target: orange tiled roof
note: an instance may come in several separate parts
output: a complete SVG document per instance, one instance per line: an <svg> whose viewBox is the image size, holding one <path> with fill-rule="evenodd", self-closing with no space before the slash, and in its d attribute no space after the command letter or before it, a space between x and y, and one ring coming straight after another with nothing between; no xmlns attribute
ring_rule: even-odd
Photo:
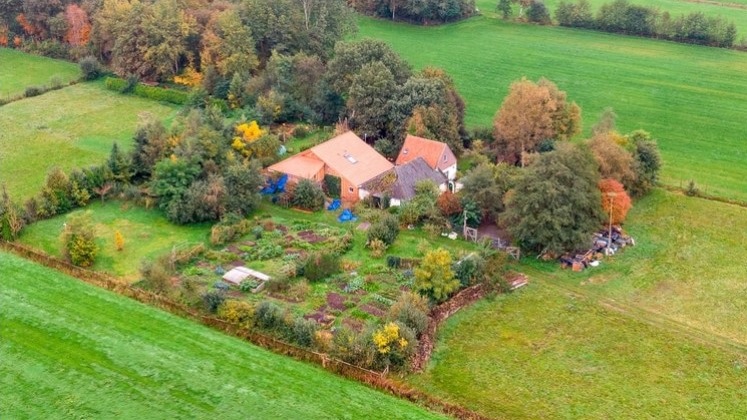
<svg viewBox="0 0 747 420"><path fill-rule="evenodd" d="M293 177L311 179L324 167L324 163L311 153L300 153L270 166L268 169L274 171L287 174Z"/></svg>
<svg viewBox="0 0 747 420"><path fill-rule="evenodd" d="M351 131L349 131L314 147L309 150L317 157L341 176L353 184L359 186L393 167L392 163L385 158Z"/></svg>
<svg viewBox="0 0 747 420"><path fill-rule="evenodd" d="M401 150L396 160L396 165L403 165L419 157L423 158L431 168L438 169L444 169L456 163L456 158L446 143L441 142L411 135L407 135ZM442 158L446 152L447 159L445 162Z"/></svg>

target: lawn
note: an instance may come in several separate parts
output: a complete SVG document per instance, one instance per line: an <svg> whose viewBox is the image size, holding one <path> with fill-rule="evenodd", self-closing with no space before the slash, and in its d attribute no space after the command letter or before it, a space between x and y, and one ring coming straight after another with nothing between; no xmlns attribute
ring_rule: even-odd
<svg viewBox="0 0 747 420"><path fill-rule="evenodd" d="M204 224L181 226L170 223L158 209L148 209L116 201L109 201L104 204L94 200L87 208L46 220L37 222L27 227L22 233L21 242L56 256L60 255L59 235L66 220L73 214L89 211L96 226L97 240L99 255L93 268L130 280L137 280L141 260L151 259L171 251L174 246L181 247L207 242L211 226ZM124 237L125 243L123 251L117 251L114 242L115 231L120 231Z"/></svg>
<svg viewBox="0 0 747 420"><path fill-rule="evenodd" d="M24 93L25 88L29 86L49 85L52 77L58 77L60 82L65 84L80 77L79 65L65 61L31 55L15 50L0 47L0 99Z"/></svg>
<svg viewBox="0 0 747 420"><path fill-rule="evenodd" d="M467 124L471 126L488 126L504 98L511 82L525 76L531 79L547 77L568 93L569 99L577 102L583 110L586 133L606 107L613 107L618 116L618 128L625 133L642 127L658 139L665 163L661 179L671 186L685 185L690 178L710 194L747 201L747 170L744 137L743 116L747 114L747 86L743 83L747 54L742 52L565 28L509 23L493 18L482 16L454 24L424 27L359 17L359 38L370 37L385 40L416 68L432 65L444 68L454 79L467 104Z"/></svg>
<svg viewBox="0 0 747 420"><path fill-rule="evenodd" d="M123 95L105 90L101 82L77 84L39 96L18 101L0 107L0 182L5 183L12 197L16 199L26 199L39 191L49 169L55 166L68 170L102 162L108 155L115 140L128 150L132 144L132 138L140 114L147 112L160 119L168 119L176 114L177 108L145 99Z"/></svg>
<svg viewBox="0 0 747 420"><path fill-rule="evenodd" d="M486 413L503 413L512 418L540 417L631 418L743 418L747 413L746 399L747 338L747 287L743 262L747 256L747 209L657 190L634 207L626 229L635 237L637 245L583 273L560 271L557 264L525 260L521 270L530 275L531 285L517 293L481 302L449 320L442 332L432 364L426 374L411 376L412 383L441 397Z"/></svg>
<svg viewBox="0 0 747 420"><path fill-rule="evenodd" d="M0 418L39 418L62 417L89 418L151 418L156 414L161 418L436 418L421 408L333 375L318 368L274 354L218 332L83 283L11 255L0 253L0 319L0 356L3 361L0 366Z"/></svg>

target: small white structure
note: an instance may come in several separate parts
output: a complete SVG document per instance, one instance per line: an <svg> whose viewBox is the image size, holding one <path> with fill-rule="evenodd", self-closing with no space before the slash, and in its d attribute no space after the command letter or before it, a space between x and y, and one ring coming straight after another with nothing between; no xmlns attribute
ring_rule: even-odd
<svg viewBox="0 0 747 420"><path fill-rule="evenodd" d="M227 272L223 276L223 280L232 284L236 285L240 285L242 281L246 280L247 278L252 277L257 279L263 282L265 282L271 279L271 277L263 273L248 268L246 267L240 266L234 268Z"/></svg>

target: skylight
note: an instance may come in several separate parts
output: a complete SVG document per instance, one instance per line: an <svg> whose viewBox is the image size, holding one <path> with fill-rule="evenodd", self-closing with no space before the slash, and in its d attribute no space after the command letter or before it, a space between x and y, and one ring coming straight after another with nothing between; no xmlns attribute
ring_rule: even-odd
<svg viewBox="0 0 747 420"><path fill-rule="evenodd" d="M350 163L355 164L359 161L354 157L351 155L346 153L344 156Z"/></svg>

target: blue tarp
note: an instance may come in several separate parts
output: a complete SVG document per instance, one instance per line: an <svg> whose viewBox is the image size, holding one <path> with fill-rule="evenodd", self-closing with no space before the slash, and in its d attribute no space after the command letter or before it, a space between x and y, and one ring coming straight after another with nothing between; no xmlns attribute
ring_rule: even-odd
<svg viewBox="0 0 747 420"><path fill-rule="evenodd" d="M348 221L352 222L357 221L358 218L354 215L350 209L344 209L340 215L338 217L338 221L341 222L348 222Z"/></svg>
<svg viewBox="0 0 747 420"><path fill-rule="evenodd" d="M341 202L339 199L335 199L327 206L327 210L332 211L334 211L340 208L341 204Z"/></svg>
<svg viewBox="0 0 747 420"><path fill-rule="evenodd" d="M287 182L288 178L288 174L284 174L275 182L270 178L267 179L267 184L263 189L262 187L261 193L267 195L273 194L277 192L284 192L285 186Z"/></svg>

